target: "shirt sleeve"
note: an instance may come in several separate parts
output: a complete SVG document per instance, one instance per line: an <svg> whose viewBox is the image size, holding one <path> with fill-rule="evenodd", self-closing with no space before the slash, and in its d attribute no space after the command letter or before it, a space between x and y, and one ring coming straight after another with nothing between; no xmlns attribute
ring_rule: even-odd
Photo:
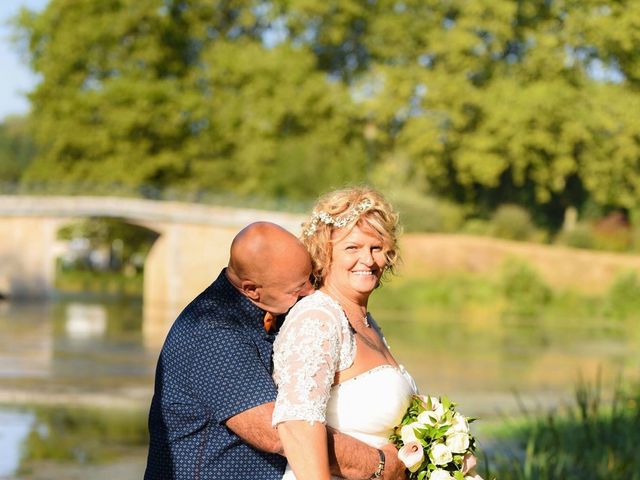
<svg viewBox="0 0 640 480"><path fill-rule="evenodd" d="M341 337L338 320L327 310L320 308L312 308L297 312L293 317L288 317L274 345L274 378L277 384L278 392L272 421L274 426L284 421L295 420L317 421L326 423L326 408L335 374L338 368Z"/></svg>
<svg viewBox="0 0 640 480"><path fill-rule="evenodd" d="M202 334L197 343L199 343L190 374L193 394L205 405L212 410L216 419L221 423L245 410L276 400L276 389L271 374L260 355L258 348L249 336L244 332L231 329L215 329Z"/></svg>

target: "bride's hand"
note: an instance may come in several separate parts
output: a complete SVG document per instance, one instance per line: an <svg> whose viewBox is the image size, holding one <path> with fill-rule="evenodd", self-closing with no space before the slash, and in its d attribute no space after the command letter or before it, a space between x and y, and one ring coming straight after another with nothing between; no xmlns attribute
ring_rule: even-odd
<svg viewBox="0 0 640 480"><path fill-rule="evenodd" d="M476 471L473 471L468 474L464 476L465 480L485 480L478 474L474 472Z"/></svg>
<svg viewBox="0 0 640 480"><path fill-rule="evenodd" d="M471 454L465 454L463 461L463 473L465 476L465 480L485 480L474 470L477 465L477 460L475 456Z"/></svg>
<svg viewBox="0 0 640 480"><path fill-rule="evenodd" d="M406 480L407 477L405 465L398 458L398 451L393 444L388 444L380 448L385 453L385 465L383 477L384 480Z"/></svg>
<svg viewBox="0 0 640 480"><path fill-rule="evenodd" d="M475 473L474 470L477 465L477 460L475 456L469 453L468 453L466 454L465 454L463 459L462 470L463 474L467 475L467 473Z"/></svg>

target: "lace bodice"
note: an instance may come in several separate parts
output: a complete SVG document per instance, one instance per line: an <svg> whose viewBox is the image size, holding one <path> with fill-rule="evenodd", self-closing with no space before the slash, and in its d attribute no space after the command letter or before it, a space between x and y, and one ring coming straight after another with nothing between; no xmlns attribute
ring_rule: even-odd
<svg viewBox="0 0 640 480"><path fill-rule="evenodd" d="M301 420L326 422L326 409L336 372L343 370L352 365L356 350L355 338L347 318L339 304L323 292L318 291L300 300L290 311L282 328L275 341L273 354L274 370L274 379L278 387L278 392L273 417L273 425L289 420Z"/></svg>

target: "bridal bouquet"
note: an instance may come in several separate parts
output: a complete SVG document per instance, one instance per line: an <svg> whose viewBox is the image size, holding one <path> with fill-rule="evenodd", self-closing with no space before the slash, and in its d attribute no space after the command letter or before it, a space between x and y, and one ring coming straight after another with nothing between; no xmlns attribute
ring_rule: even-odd
<svg viewBox="0 0 640 480"><path fill-rule="evenodd" d="M409 480L467 480L478 477L464 477L463 466L465 454L475 452L475 441L469 430L469 423L473 421L455 411L455 404L445 397L438 398L421 395L415 395L401 423L390 437L391 442L399 449L398 456L410 471Z"/></svg>

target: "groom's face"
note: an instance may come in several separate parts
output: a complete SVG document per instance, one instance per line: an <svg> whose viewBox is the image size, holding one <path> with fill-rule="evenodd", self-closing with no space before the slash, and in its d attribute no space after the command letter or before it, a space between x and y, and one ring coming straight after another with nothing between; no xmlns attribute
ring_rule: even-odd
<svg viewBox="0 0 640 480"><path fill-rule="evenodd" d="M273 265L268 275L263 283L258 289L260 297L260 307L267 311L277 315L285 313L302 297L307 295L313 291L312 287L309 281L311 270L310 260L307 257L306 261L301 261L292 259L292 261L282 262L278 265Z"/></svg>

